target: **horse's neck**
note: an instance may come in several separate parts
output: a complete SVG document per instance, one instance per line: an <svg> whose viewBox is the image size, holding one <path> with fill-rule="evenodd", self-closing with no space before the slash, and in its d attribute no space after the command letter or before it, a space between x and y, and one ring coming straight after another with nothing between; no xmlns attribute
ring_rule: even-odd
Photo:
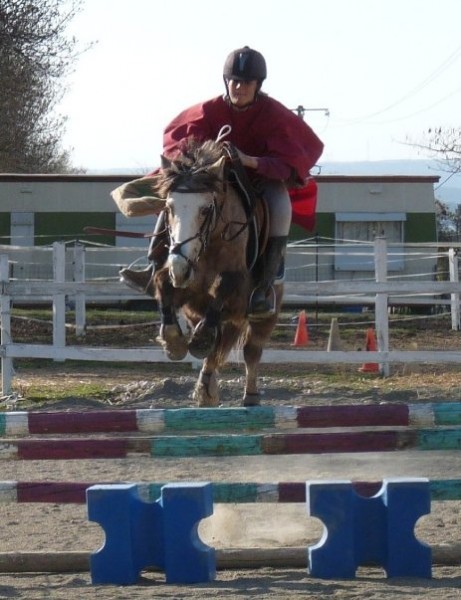
<svg viewBox="0 0 461 600"><path fill-rule="evenodd" d="M246 249L248 242L248 228L247 217L238 193L229 185L222 202L221 208L217 217L217 226L211 236L207 252L208 257L212 260L218 256L222 258L224 270L227 266L223 263L232 264L239 264L238 268L244 268L246 265Z"/></svg>

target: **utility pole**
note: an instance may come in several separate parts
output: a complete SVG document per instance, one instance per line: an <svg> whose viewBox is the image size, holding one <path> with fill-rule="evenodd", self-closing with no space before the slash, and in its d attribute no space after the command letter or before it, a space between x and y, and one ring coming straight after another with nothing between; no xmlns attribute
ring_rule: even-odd
<svg viewBox="0 0 461 600"><path fill-rule="evenodd" d="M298 105L298 107L291 109L292 111L296 112L299 117L303 119L306 112L316 111L318 112L319 111L323 112L326 117L330 116L330 112L328 108L306 108L302 105Z"/></svg>

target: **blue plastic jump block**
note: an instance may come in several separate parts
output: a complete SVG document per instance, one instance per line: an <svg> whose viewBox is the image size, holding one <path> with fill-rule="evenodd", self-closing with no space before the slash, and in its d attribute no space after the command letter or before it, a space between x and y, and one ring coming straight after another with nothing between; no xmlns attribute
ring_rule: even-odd
<svg viewBox="0 0 461 600"><path fill-rule="evenodd" d="M415 539L414 530L417 520L422 516L430 513L430 488L428 479L385 479L381 489L374 497L366 498L357 494L350 481L306 482L306 496L307 512L310 516L317 517L324 523L325 529L322 539L315 545L308 547L308 562L310 574L315 577L331 579L336 578L354 578L358 566L382 565L388 577L412 577L431 578L432 551L431 547Z"/></svg>
<svg viewBox="0 0 461 600"><path fill-rule="evenodd" d="M198 522L213 514L212 484L208 483L181 483L162 486L161 497L155 502L147 502L140 498L137 485L96 485L87 489L87 508L89 520L99 523L104 530L106 537L104 545L90 557L92 584L132 585L138 583L141 570L150 567L156 567L164 571L167 583L182 584L211 582L216 576L216 565L215 550L202 542L198 535Z"/></svg>

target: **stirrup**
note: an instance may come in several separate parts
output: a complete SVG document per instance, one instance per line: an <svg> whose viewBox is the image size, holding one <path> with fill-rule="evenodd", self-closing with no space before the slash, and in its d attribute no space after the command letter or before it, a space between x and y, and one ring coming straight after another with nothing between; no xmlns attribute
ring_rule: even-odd
<svg viewBox="0 0 461 600"><path fill-rule="evenodd" d="M254 319L260 319L275 314L276 310L276 294L273 286L271 285L265 293L260 287L255 288L252 292L249 300L248 317Z"/></svg>

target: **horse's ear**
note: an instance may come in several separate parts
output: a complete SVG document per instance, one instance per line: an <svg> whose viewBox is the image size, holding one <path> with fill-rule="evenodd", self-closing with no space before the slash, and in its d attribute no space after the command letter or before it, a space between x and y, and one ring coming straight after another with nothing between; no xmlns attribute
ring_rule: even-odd
<svg viewBox="0 0 461 600"><path fill-rule="evenodd" d="M165 199L155 196L158 183L156 176L152 177L146 177L134 180L124 184L111 192L112 197L122 214L128 217L135 217L158 213L165 208Z"/></svg>
<svg viewBox="0 0 461 600"><path fill-rule="evenodd" d="M166 155L161 155L161 168L163 169L167 169L172 167L172 161L165 156Z"/></svg>
<svg viewBox="0 0 461 600"><path fill-rule="evenodd" d="M225 155L218 160L207 168L207 171L212 174L216 175L219 179L223 180L224 171L226 167L227 163Z"/></svg>

